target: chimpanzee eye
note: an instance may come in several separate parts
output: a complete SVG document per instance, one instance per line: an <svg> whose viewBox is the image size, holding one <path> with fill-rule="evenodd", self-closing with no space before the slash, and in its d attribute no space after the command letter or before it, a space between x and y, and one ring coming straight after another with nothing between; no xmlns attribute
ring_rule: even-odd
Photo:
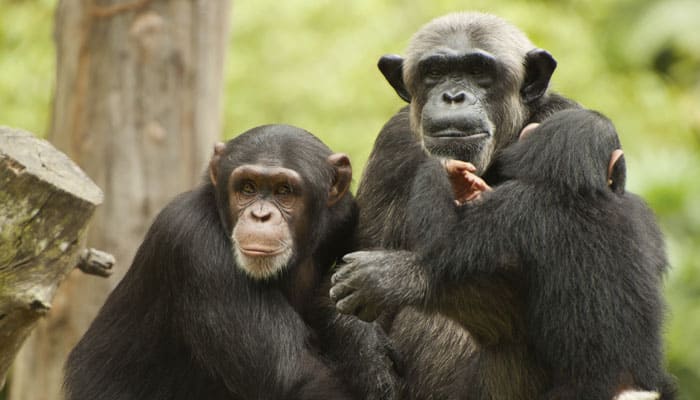
<svg viewBox="0 0 700 400"><path fill-rule="evenodd" d="M279 185L276 190L276 195L281 195L283 196L292 194L292 189L290 185L288 184L281 184L283 185Z"/></svg>
<svg viewBox="0 0 700 400"><path fill-rule="evenodd" d="M470 73L475 76L479 76L485 74L485 66L478 64L472 67Z"/></svg>
<svg viewBox="0 0 700 400"><path fill-rule="evenodd" d="M445 76L446 72L446 66L444 61L441 57L435 56L421 62L418 67L420 76L428 83L433 83L438 81Z"/></svg>
<svg viewBox="0 0 700 400"><path fill-rule="evenodd" d="M426 74L426 77L432 79L439 79L443 74L443 73L440 69L436 68L432 68L428 70Z"/></svg>
<svg viewBox="0 0 700 400"><path fill-rule="evenodd" d="M493 66L487 62L480 61L470 64L468 72L476 83L482 86L490 86L493 82Z"/></svg>
<svg viewBox="0 0 700 400"><path fill-rule="evenodd" d="M253 195L256 193L256 189L253 183L248 181L242 184L240 189L241 193L245 194L246 195Z"/></svg>

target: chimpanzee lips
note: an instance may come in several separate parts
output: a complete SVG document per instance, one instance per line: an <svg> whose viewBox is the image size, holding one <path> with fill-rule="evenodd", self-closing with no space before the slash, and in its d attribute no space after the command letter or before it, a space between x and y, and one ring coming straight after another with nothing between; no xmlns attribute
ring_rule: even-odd
<svg viewBox="0 0 700 400"><path fill-rule="evenodd" d="M479 132L473 132L468 134L463 131L458 131L459 135L454 134L446 135L442 135L442 131L437 134L424 135L423 140L425 147L430 154L437 156L451 158L465 161L474 162L482 157L482 153L489 145L492 141L492 134L481 131Z"/></svg>
<svg viewBox="0 0 700 400"><path fill-rule="evenodd" d="M487 137L491 134L485 131L471 132L467 132L455 129L446 129L437 132L433 132L428 134L428 136L438 139L445 138L454 138L475 139L479 139Z"/></svg>
<svg viewBox="0 0 700 400"><path fill-rule="evenodd" d="M249 257L274 256L280 254L284 251L284 247L269 247L258 245L256 246L240 247L240 252Z"/></svg>

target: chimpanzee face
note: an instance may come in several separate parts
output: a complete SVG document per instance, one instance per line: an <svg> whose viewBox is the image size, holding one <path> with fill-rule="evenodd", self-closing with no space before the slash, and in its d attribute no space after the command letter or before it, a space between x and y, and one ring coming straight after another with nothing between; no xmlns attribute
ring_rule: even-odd
<svg viewBox="0 0 700 400"><path fill-rule="evenodd" d="M304 194L302 177L295 171L284 167L255 164L246 164L233 169L229 179L229 207L234 228L230 234L237 263L248 275L255 279L265 279L273 276L291 262L294 252L294 237L305 237L308 220L305 211L307 202Z"/></svg>
<svg viewBox="0 0 700 400"><path fill-rule="evenodd" d="M295 127L282 125L271 125L254 128L226 144L216 143L209 168L209 176L215 192L217 207L225 233L229 236L237 265L252 279L261 280L273 278L282 271L304 262L314 255L323 236L336 227L324 223L335 211L334 207L345 197L350 185L352 174L349 158L342 153L333 153L320 141L307 132Z"/></svg>
<svg viewBox="0 0 700 400"><path fill-rule="evenodd" d="M407 50L406 58L395 55L383 56L379 62L379 68L399 96L410 103L411 130L420 137L427 151L434 155L471 162L481 173L489 164L494 153L515 141L520 130L530 114L530 107L536 104L546 91L556 63L550 54L534 47L524 34L505 22L492 16L478 14L456 14L434 20L419 31L413 38Z"/></svg>

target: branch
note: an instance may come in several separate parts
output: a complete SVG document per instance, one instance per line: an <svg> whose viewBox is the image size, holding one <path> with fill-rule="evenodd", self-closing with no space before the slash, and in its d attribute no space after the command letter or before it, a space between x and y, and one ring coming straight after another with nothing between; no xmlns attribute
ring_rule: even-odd
<svg viewBox="0 0 700 400"><path fill-rule="evenodd" d="M108 278L112 273L111 269L115 262L115 259L113 255L93 248L85 248L81 253L76 267L87 274Z"/></svg>

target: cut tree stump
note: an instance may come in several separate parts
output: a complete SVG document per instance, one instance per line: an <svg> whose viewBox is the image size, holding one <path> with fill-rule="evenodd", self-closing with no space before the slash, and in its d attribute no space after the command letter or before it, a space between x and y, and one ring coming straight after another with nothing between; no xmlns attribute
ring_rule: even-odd
<svg viewBox="0 0 700 400"><path fill-rule="evenodd" d="M95 209L102 201L102 191L70 159L46 141L35 137L27 132L0 126L0 389L4 386L7 371L20 348L38 320L50 310L53 297L58 286L72 269L77 266L86 272L102 276L107 276L114 261L109 254L84 247L87 225Z"/></svg>

